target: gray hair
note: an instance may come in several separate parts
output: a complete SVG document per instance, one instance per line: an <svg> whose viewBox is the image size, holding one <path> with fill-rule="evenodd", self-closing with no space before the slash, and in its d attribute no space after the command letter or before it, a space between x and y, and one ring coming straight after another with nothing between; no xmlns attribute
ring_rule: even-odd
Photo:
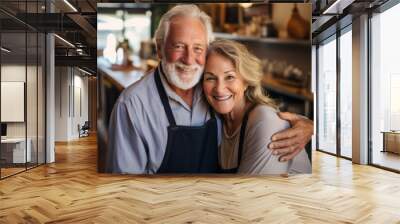
<svg viewBox="0 0 400 224"><path fill-rule="evenodd" d="M153 40L157 48L159 44L164 44L166 38L168 34L170 23L173 17L178 16L183 16L197 18L202 22L206 29L207 33L207 46L214 40L214 36L212 30L212 26L210 17L206 13L199 9L196 5L192 4L185 4L179 5L174 7L167 12L162 16L159 24L155 32Z"/></svg>

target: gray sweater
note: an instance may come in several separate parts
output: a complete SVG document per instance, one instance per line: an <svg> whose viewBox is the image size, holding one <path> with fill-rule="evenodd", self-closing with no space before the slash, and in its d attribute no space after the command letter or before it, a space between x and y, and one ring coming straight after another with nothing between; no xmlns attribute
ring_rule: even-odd
<svg viewBox="0 0 400 224"><path fill-rule="evenodd" d="M308 158L306 151L302 150L292 161L284 162L279 162L278 160L279 156L273 155L271 150L267 147L271 140L272 135L289 127L289 123L286 121L279 118L275 109L266 105L258 105L250 112L244 140L242 159L238 172L244 174L274 174L297 173L311 173L311 164ZM240 132L240 125L230 137L225 130L225 126L223 130L223 137L219 153L220 164L224 169L228 169L237 167L237 161Z"/></svg>

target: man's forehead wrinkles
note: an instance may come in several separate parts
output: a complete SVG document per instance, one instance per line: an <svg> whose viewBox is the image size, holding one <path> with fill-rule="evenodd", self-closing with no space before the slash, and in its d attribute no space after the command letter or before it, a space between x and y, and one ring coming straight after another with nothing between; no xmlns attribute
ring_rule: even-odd
<svg viewBox="0 0 400 224"><path fill-rule="evenodd" d="M194 32L200 32L204 34L204 36L207 36L207 30L204 24L200 20L196 18L184 17L178 17L176 18L171 20L169 26L169 32L173 32L172 31L180 33L184 31L186 30L184 29L191 29L193 33Z"/></svg>
<svg viewBox="0 0 400 224"><path fill-rule="evenodd" d="M193 38L187 39L179 37L175 37L177 38L173 38L167 39L170 45L186 45L198 47L205 47L207 46L207 42L205 40L201 39L191 39Z"/></svg>

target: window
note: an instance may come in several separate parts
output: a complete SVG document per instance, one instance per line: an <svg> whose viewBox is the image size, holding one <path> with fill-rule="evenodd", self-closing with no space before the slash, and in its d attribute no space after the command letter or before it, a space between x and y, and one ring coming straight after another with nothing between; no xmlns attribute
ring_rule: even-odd
<svg viewBox="0 0 400 224"><path fill-rule="evenodd" d="M336 75L337 77L336 68L336 40L334 36L332 40L320 45L318 49L318 84L318 97L318 138L318 149L324 151L332 153L336 153L337 144L336 137L337 130L336 123Z"/></svg>
<svg viewBox="0 0 400 224"><path fill-rule="evenodd" d="M0 85L1 98L0 111L2 116L0 122L3 128L0 149L0 179L10 176L45 163L45 62L46 56L45 47L46 41L45 34L39 31L29 27L11 17L3 12L0 12L0 17L3 22L0 29ZM4 6L6 5L12 8L18 7L20 17L27 13L43 13L42 5L46 2L37 0L33 2L19 1L12 1L4 2ZM10 21L6 23L3 21Z"/></svg>
<svg viewBox="0 0 400 224"><path fill-rule="evenodd" d="M352 158L352 33L351 28L350 30L341 35L339 39L340 47L340 155L345 157Z"/></svg>
<svg viewBox="0 0 400 224"><path fill-rule="evenodd" d="M390 77L390 105L389 114L390 112L389 120L390 130L392 130L396 131L400 130L400 101L398 97L399 95L400 97L400 73L396 73L398 74L391 74Z"/></svg>
<svg viewBox="0 0 400 224"><path fill-rule="evenodd" d="M371 72L371 80L370 119L371 123L370 128L370 134L372 143L371 156L371 163L377 165L393 169L400 170L400 156L387 148L384 144L390 144L396 142L393 148L400 149L400 141L396 140L390 143L390 140L384 138L387 133L391 135L400 130L400 66L398 54L400 51L400 45L398 41L400 38L400 31L396 28L400 19L400 6L399 4L381 13L373 15L371 19ZM400 138L400 133L398 133L394 139Z"/></svg>

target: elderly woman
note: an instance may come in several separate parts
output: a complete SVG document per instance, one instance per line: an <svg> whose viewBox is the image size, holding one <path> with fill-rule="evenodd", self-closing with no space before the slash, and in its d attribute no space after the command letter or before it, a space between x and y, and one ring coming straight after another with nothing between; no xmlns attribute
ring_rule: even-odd
<svg viewBox="0 0 400 224"><path fill-rule="evenodd" d="M246 47L236 42L227 40L217 40L211 44L208 50L207 59L203 80L203 89L207 100L217 113L219 113L223 119L223 137L219 152L219 162L223 172L230 173L261 174L311 173L311 164L304 149L292 160L284 162L278 162L279 156L275 155L267 147L271 140L271 136L275 133L288 128L290 123L279 118L277 114L278 110L273 101L263 93L261 82L262 75L260 61L256 57L249 53Z"/></svg>

